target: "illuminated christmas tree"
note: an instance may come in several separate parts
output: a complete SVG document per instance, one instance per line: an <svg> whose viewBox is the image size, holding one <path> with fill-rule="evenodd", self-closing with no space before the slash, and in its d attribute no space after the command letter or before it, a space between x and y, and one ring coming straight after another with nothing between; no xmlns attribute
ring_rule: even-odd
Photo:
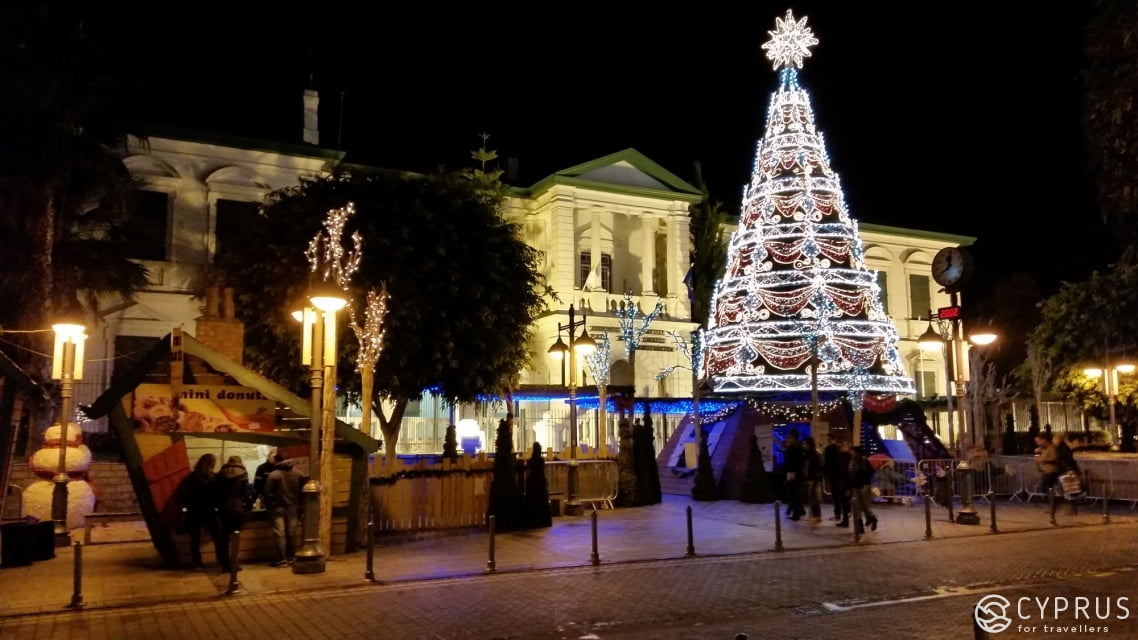
<svg viewBox="0 0 1138 640"><path fill-rule="evenodd" d="M799 83L798 71L817 41L803 19L796 21L789 10L763 46L779 77L779 85L770 100L764 137L758 142L751 182L744 191L739 227L729 242L726 272L715 288L704 344L702 375L718 393L804 392L812 388L812 368L817 361L817 389L824 391L894 393L915 393L913 380L905 375L898 350L896 330L884 311L875 272L866 268L856 221L849 215L837 173L832 170L822 134L816 128L809 95Z"/></svg>

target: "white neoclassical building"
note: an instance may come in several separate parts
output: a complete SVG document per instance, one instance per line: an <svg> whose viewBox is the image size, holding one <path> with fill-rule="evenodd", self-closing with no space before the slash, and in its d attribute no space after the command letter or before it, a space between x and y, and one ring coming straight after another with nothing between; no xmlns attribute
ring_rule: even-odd
<svg viewBox="0 0 1138 640"><path fill-rule="evenodd" d="M522 374L522 384L535 390L520 407L519 449L537 441L557 449L565 444L567 419L560 364L544 355L558 337L558 325L567 323L570 304L596 341L607 331L612 345L611 385L634 388L637 397L689 398L692 378L682 369L658 382L657 374L667 367L690 364L668 335L671 331L686 338L693 328L686 277L690 261L689 206L702 198L696 188L635 150L628 149L559 171L529 187L512 189L504 214L520 225L526 241L543 253L542 272L557 295L533 330L533 363ZM269 192L296 184L301 177L326 174L343 161L343 153L308 144L286 144L181 132L154 132L144 140L132 139L124 162L138 183L135 257L150 269L150 285L132 301L107 300L101 310L101 323L89 333L85 378L77 392L78 402L89 402L107 387L116 368L128 365L177 325L193 336L203 303L200 297L204 272L243 208L256 207ZM878 269L887 309L897 325L902 354L922 396L944 395L944 360L917 349L916 339L927 327L927 312L949 303L931 282L931 258L941 247L971 244L970 237L863 224L860 229L868 265ZM443 431L450 417L439 399L427 396L410 406L403 425L399 451L441 451ZM644 314L661 302L664 309L642 338L632 365L626 356L618 316L628 295ZM460 416L474 420L485 444L493 442L492 430L501 407L464 407ZM581 441L595 445L598 431L594 412L582 411ZM577 382L587 388L596 383L587 372ZM611 427L599 431L611 443ZM350 421L355 413L349 406L343 411Z"/></svg>

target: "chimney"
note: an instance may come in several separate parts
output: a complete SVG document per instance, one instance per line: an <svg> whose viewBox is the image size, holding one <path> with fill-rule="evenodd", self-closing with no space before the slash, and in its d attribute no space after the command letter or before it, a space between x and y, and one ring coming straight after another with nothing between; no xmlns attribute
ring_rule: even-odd
<svg viewBox="0 0 1138 640"><path fill-rule="evenodd" d="M312 89L305 89L303 97L303 121L304 125L303 134L303 142L318 146L320 142L318 124L318 118L319 96L317 91Z"/></svg>
<svg viewBox="0 0 1138 640"><path fill-rule="evenodd" d="M243 340L244 328L243 323L235 317L234 289L230 288L220 289L212 285L206 291L206 305L203 316L196 318L195 339L240 365L243 360Z"/></svg>

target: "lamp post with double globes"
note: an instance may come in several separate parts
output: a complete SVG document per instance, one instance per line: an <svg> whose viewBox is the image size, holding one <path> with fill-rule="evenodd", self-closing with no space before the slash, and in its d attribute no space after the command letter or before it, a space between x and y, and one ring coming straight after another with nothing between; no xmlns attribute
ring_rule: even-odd
<svg viewBox="0 0 1138 640"><path fill-rule="evenodd" d="M323 429L334 429L334 422L329 425L326 414L334 412L334 401L325 402L325 395L330 387L335 389L336 339L336 313L348 303L343 292L329 285L311 289L305 308L293 312L293 317L303 323L301 362L310 368L311 397L309 455L309 478L302 489L304 500L303 539L301 547L297 550L292 572L298 574L325 572L325 554L320 542L320 502L323 489L321 481L321 439Z"/></svg>
<svg viewBox="0 0 1138 640"><path fill-rule="evenodd" d="M72 410L72 389L73 381L82 379L83 363L83 349L86 337L85 328L81 320L68 318L52 326L55 339L54 343L52 367L52 378L61 381L61 404L59 453L57 474L53 479L52 511L54 543L56 547L70 546L70 536L67 524L67 515L69 498L68 483L70 479L67 473L66 464Z"/></svg>
<svg viewBox="0 0 1138 640"><path fill-rule="evenodd" d="M956 409L959 413L959 422L962 432L970 433L973 445L975 442L975 426L967 423L968 414L964 386L968 379L966 363L967 346L959 331L959 307L954 305L956 311L952 318L940 318L938 314L930 314L930 326L918 339L921 349L934 350L943 347L945 351L948 395L949 428L951 432L953 386L956 392ZM956 468L956 473L960 475L963 484L961 492L962 506L956 517L957 524L979 524L980 519L973 503L973 482L971 464L965 454ZM997 335L989 329L973 331L969 336L967 342L977 346L987 346L997 340ZM940 327L943 337L934 330L931 321L936 321Z"/></svg>
<svg viewBox="0 0 1138 640"><path fill-rule="evenodd" d="M577 357L587 355L596 349L596 343L588 334L585 328L586 318L584 313L580 320L575 320L575 307L571 304L568 310L568 324L558 324L558 334L556 342L548 350L549 355L562 363L562 385L567 382L570 408L570 454L567 483L567 497L565 509L565 515L581 515L584 511L579 499L578 438L578 428L576 398L577 374ZM569 347L560 339L563 330L568 332ZM566 351L568 353L569 376L566 382L565 369ZM578 326L583 330L579 337L574 337Z"/></svg>

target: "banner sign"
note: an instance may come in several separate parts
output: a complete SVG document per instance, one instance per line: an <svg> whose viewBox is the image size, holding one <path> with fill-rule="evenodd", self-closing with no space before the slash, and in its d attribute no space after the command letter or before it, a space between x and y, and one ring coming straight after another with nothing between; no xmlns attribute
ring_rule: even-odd
<svg viewBox="0 0 1138 640"><path fill-rule="evenodd" d="M254 389L242 386L182 384L177 396L169 384L140 384L134 392L134 403L131 409L136 431L150 433L266 432L275 430L275 403Z"/></svg>

